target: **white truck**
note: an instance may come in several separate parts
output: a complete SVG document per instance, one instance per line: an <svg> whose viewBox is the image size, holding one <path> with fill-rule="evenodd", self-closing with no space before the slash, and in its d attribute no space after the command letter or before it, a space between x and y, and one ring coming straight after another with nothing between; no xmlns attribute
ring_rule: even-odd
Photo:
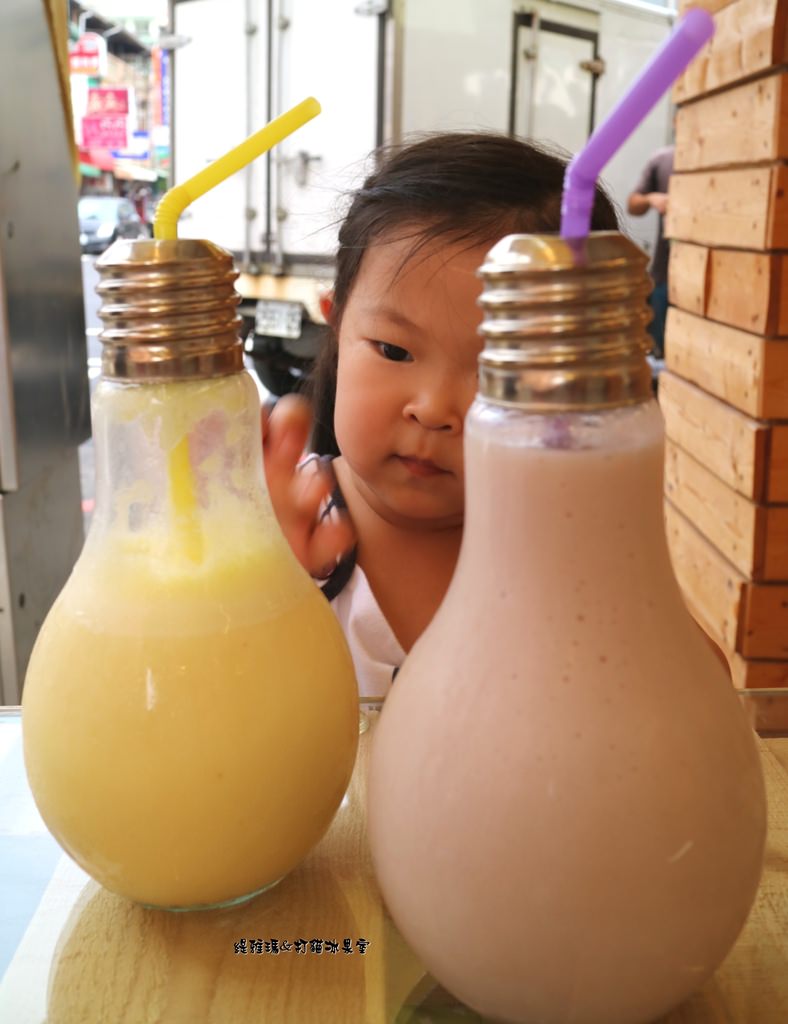
<svg viewBox="0 0 788 1024"><path fill-rule="evenodd" d="M175 0L173 30L181 43L173 59L173 148L175 184L183 181L281 112L310 94L319 98L324 112L274 150L196 202L183 214L180 236L209 238L234 252L241 275L238 283L248 335L247 344L264 384L277 395L296 386L313 358L321 321L319 290L330 287L337 225L341 218L343 194L361 180L374 146L426 130L488 128L546 141L577 153L670 31L675 10L633 0L358 0ZM627 197L652 151L670 142L673 120L668 96L663 98L605 169L603 177L622 214L625 230L649 252L656 234L655 214L632 220L625 213Z"/></svg>

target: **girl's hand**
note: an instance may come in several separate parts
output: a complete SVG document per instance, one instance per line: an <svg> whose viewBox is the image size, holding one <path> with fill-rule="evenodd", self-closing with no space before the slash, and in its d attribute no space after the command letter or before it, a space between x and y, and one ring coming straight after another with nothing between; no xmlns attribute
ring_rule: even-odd
<svg viewBox="0 0 788 1024"><path fill-rule="evenodd" d="M347 513L334 511L321 521L319 514L321 505L330 495L334 485L333 474L315 459L299 470L297 466L304 453L311 426L311 411L308 402L301 396L287 395L278 400L272 411L262 409L264 467L270 496L279 524L297 559L312 576L320 578L329 574L338 559L354 546L355 533Z"/></svg>

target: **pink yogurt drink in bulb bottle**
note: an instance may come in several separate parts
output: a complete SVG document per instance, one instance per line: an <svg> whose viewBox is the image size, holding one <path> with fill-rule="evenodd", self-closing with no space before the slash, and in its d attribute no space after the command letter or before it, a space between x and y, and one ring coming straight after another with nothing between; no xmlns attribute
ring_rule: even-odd
<svg viewBox="0 0 788 1024"><path fill-rule="evenodd" d="M668 45L570 170L562 236L509 236L492 248L482 267L485 348L480 358L479 392L465 423L466 517L459 561L445 600L403 665L373 732L368 791L369 838L381 891L394 920L435 978L461 1000L491 1019L529 1024L647 1024L676 1006L711 975L731 948L749 912L761 872L765 830L764 787L755 739L725 671L686 609L670 563L662 516L663 422L651 390L646 333L646 255L616 231L588 234L590 199L599 169L710 34L710 16L692 10Z"/></svg>

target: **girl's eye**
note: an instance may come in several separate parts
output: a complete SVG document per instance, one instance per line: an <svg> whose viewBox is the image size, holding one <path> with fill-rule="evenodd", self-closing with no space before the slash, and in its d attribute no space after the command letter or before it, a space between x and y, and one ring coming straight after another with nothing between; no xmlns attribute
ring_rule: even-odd
<svg viewBox="0 0 788 1024"><path fill-rule="evenodd" d="M396 362L412 361L412 357L410 353L402 347L388 343L382 342L375 343L380 353L385 359Z"/></svg>

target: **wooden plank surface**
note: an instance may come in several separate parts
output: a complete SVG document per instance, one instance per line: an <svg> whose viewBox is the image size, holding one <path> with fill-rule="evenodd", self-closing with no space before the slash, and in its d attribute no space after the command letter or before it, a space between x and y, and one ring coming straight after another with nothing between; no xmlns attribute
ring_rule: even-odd
<svg viewBox="0 0 788 1024"><path fill-rule="evenodd" d="M781 336L788 336L788 257L780 253L776 274L776 303L777 308L773 319L769 319L765 332Z"/></svg>
<svg viewBox="0 0 788 1024"><path fill-rule="evenodd" d="M670 372L664 372L659 379L659 401L664 417L667 436L739 493L753 501L762 501L766 483L768 426L749 417L701 389ZM785 446L786 468L788 473L788 445Z"/></svg>
<svg viewBox="0 0 788 1024"><path fill-rule="evenodd" d="M727 652L734 686L741 689L763 689L788 688L788 660L758 660L746 659L741 654ZM786 713L788 713L788 696L785 700Z"/></svg>
<svg viewBox="0 0 788 1024"><path fill-rule="evenodd" d="M788 340L767 340L760 336L721 324L674 307L668 310L665 341L666 366L671 371L752 417L759 419L788 419Z"/></svg>
<svg viewBox="0 0 788 1024"><path fill-rule="evenodd" d="M665 504L665 525L673 568L688 605L701 627L726 651L747 657L774 661L788 659L788 585L752 583L715 548L687 518L666 499Z"/></svg>
<svg viewBox="0 0 788 1024"><path fill-rule="evenodd" d="M746 580L694 527L670 501L665 501L665 524L672 564L689 609L704 630L727 651L735 651L737 647L737 635L740 605Z"/></svg>
<svg viewBox="0 0 788 1024"><path fill-rule="evenodd" d="M734 567L694 525L667 499L665 505L666 530L673 567L690 610L701 626L725 651L741 654L745 658L775 661L788 659L788 585L753 583Z"/></svg>
<svg viewBox="0 0 788 1024"><path fill-rule="evenodd" d="M670 303L692 313L756 334L773 337L788 337L788 259L784 253L712 248L675 240L670 245L669 282Z"/></svg>
<svg viewBox="0 0 788 1024"><path fill-rule="evenodd" d="M666 237L711 246L732 246L753 250L788 248L788 171L782 164L750 168L672 174L669 185L669 202L665 225Z"/></svg>
<svg viewBox="0 0 788 1024"><path fill-rule="evenodd" d="M710 256L712 252L708 247L677 241L670 244L668 278L669 300L672 305L700 316L706 316L708 300Z"/></svg>
<svg viewBox="0 0 788 1024"><path fill-rule="evenodd" d="M666 448L665 471L665 494L671 502L744 576L758 578L762 575L766 529L766 510L739 494L672 442L668 441Z"/></svg>
<svg viewBox="0 0 788 1024"><path fill-rule="evenodd" d="M784 585L749 584L743 591L740 615L740 641L735 649L746 658L758 658L774 660L788 658L788 586Z"/></svg>
<svg viewBox="0 0 788 1024"><path fill-rule="evenodd" d="M674 103L681 104L694 97L766 71L785 62L788 51L786 44L786 19L788 14L784 0L739 0L718 8L715 0L710 0L714 4L716 32L714 36L678 80L673 91Z"/></svg>
<svg viewBox="0 0 788 1024"><path fill-rule="evenodd" d="M788 157L788 72L777 72L766 77L731 88L682 106L676 114L674 170L686 171L774 161Z"/></svg>
<svg viewBox="0 0 788 1024"><path fill-rule="evenodd" d="M766 517L763 557L763 567L762 574L754 578L769 581L788 581L788 508L784 507L767 507L765 511Z"/></svg>
<svg viewBox="0 0 788 1024"><path fill-rule="evenodd" d="M739 250L711 249L709 259L709 276L706 315L712 319L757 334L775 336L788 335L788 290L783 289L788 263L782 253L758 253Z"/></svg>
<svg viewBox="0 0 788 1024"><path fill-rule="evenodd" d="M767 480L767 487L766 500L771 503L788 503L788 426L780 425L773 428L770 433L769 466L769 472Z"/></svg>

